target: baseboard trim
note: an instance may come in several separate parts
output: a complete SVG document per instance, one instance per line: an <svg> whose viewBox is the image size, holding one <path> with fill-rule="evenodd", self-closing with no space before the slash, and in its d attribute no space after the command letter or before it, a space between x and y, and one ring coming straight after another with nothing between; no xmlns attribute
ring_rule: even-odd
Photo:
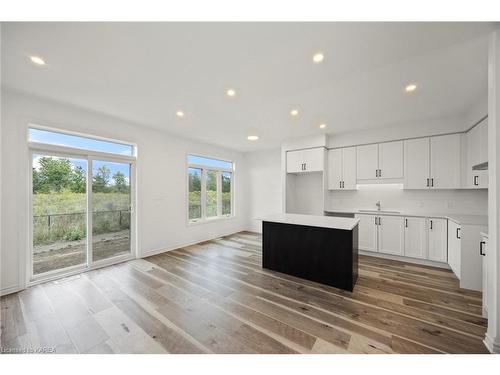
<svg viewBox="0 0 500 375"><path fill-rule="evenodd" d="M0 289L0 296L3 296L21 291L24 288L22 288L18 285L14 285Z"/></svg>
<svg viewBox="0 0 500 375"><path fill-rule="evenodd" d="M487 334L486 333L484 341L483 342L490 353L496 354L500 354L500 342L498 342L496 341Z"/></svg>
<svg viewBox="0 0 500 375"><path fill-rule="evenodd" d="M191 246L222 237L229 236L238 233L248 231L244 229L239 229L241 230L232 231L225 233L220 234L216 236L212 236L205 239L198 240L191 242L185 243L181 243L160 248L147 251L137 257L140 258L144 258L155 255L175 250L181 248Z"/></svg>
<svg viewBox="0 0 500 375"><path fill-rule="evenodd" d="M386 254L363 250L359 249L359 254L369 256L398 261L423 265L436 267L446 269L450 269L449 265L445 263L438 262L422 259L412 258L401 256Z"/></svg>

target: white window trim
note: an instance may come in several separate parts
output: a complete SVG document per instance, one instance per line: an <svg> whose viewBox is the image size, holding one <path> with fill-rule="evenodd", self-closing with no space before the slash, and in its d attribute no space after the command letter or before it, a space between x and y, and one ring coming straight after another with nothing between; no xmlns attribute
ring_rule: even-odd
<svg viewBox="0 0 500 375"><path fill-rule="evenodd" d="M228 161L222 158L200 155L199 154L187 153L186 158L186 201L186 221L188 226L204 224L225 220L232 220L235 216L234 194L235 172L234 162L231 161L232 165L232 168L220 168L214 167L191 163L189 163L189 157L190 155L213 159L224 161ZM199 219L191 220L189 218L189 168L201 169L201 216ZM206 216L206 177L207 171L213 171L217 173L217 216L209 217ZM222 215L222 178L221 176L223 172L231 173L230 195L231 199L231 215Z"/></svg>

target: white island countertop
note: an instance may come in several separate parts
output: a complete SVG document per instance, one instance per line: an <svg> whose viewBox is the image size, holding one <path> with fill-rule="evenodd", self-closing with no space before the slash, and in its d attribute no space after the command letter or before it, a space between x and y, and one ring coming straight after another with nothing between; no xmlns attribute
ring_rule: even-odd
<svg viewBox="0 0 500 375"><path fill-rule="evenodd" d="M276 214L272 214L259 217L258 220L281 223L307 226L328 228L344 230L353 230L359 222L359 219L328 216L281 213Z"/></svg>

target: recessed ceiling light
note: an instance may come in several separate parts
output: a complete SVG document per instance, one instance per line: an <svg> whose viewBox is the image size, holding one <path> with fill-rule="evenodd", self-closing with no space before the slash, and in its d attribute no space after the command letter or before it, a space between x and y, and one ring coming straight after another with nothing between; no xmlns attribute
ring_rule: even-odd
<svg viewBox="0 0 500 375"><path fill-rule="evenodd" d="M328 126L324 123L322 123L317 126L321 129L327 128L325 127Z"/></svg>
<svg viewBox="0 0 500 375"><path fill-rule="evenodd" d="M293 109L290 111L290 115L292 116L296 116L300 113L299 112L297 109Z"/></svg>
<svg viewBox="0 0 500 375"><path fill-rule="evenodd" d="M259 139L260 138L256 135L251 135L247 137L247 140L251 141L255 141Z"/></svg>
<svg viewBox="0 0 500 375"><path fill-rule="evenodd" d="M324 59L324 54L320 52L313 54L313 60L315 63L319 63L323 61Z"/></svg>
<svg viewBox="0 0 500 375"><path fill-rule="evenodd" d="M229 97L234 97L236 95L236 91L234 89L230 88L231 89L227 89L226 94Z"/></svg>
<svg viewBox="0 0 500 375"><path fill-rule="evenodd" d="M184 117L184 112L180 110L179 109L176 113L177 117L182 118Z"/></svg>
<svg viewBox="0 0 500 375"><path fill-rule="evenodd" d="M31 62L37 65L44 66L42 65L46 65L46 62L41 57L37 56L30 56L30 58Z"/></svg>
<svg viewBox="0 0 500 375"><path fill-rule="evenodd" d="M409 84L405 87L405 91L409 93L410 92L412 92L416 90L417 86L418 85L411 83L413 84Z"/></svg>

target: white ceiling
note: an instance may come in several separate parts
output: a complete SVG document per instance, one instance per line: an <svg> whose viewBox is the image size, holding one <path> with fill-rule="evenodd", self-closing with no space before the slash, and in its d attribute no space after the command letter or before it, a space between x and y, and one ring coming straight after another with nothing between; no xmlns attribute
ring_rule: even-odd
<svg viewBox="0 0 500 375"><path fill-rule="evenodd" d="M465 113L487 89L487 34L498 25L487 23L6 23L2 33L2 82L3 86L110 114L142 124L203 141L243 151L279 146L284 139L322 133L316 126L321 122L327 122L327 133L337 133L392 124L399 124ZM47 67L34 66L28 59L28 55L40 55L47 61ZM418 90L411 95L403 94L403 87L409 82L417 82ZM320 64L312 64L312 54L323 50L326 59ZM229 99L223 93L228 86L236 89L237 97ZM250 142L245 139L250 134L260 135L260 141ZM289 113L292 108L299 109L300 115L292 120ZM187 115L182 119L177 118L175 112L181 108Z"/></svg>

